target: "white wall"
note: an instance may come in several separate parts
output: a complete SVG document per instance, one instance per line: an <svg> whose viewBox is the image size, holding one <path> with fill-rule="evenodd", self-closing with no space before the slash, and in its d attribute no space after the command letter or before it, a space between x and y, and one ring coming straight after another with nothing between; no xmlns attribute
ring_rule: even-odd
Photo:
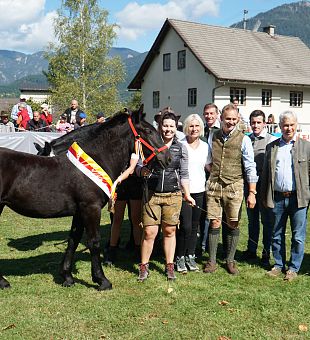
<svg viewBox="0 0 310 340"><path fill-rule="evenodd" d="M163 42L160 48L160 53L154 59L146 73L142 85L142 100L144 104L144 110L147 114L147 119L152 122L154 114L164 107L169 106L175 111L182 115L181 120L184 120L186 116L192 113L202 113L203 107L207 102L211 102L212 98L212 90L215 85L214 77L208 74L193 55L188 48L184 47L184 43L174 31L170 29ZM197 88L197 107L188 107L188 88ZM186 50L186 69L177 70L177 53L181 50ZM171 52L171 71L163 71L163 54ZM153 91L160 91L160 104L158 109L153 109Z"/></svg>
<svg viewBox="0 0 310 340"><path fill-rule="evenodd" d="M253 110L260 109L267 115L272 114L275 116L276 122L278 122L278 118L281 112L288 110L295 112L297 114L299 123L304 124L310 124L310 89L308 88L297 87L260 85L247 85L234 83L232 84L228 84L216 90L215 97L215 102L221 110L223 106L229 103L230 87L235 87L246 88L246 101L245 105L240 105L239 109L241 113L248 117ZM303 92L303 104L301 108L289 107L289 101L290 91L299 91ZM272 89L272 97L271 106L261 106L261 93L262 89Z"/></svg>
<svg viewBox="0 0 310 340"><path fill-rule="evenodd" d="M184 120L186 116L192 113L202 114L204 105L212 101L212 89L221 84L216 82L214 77L207 72L187 47L184 47L184 43L173 29L170 29L162 43L158 55L154 57L153 61L145 75L141 85L142 101L144 104L144 109L147 114L147 120L153 121L153 116L162 108L169 106L174 110L182 115L180 120ZM230 97L230 87L237 87L246 88L246 103L239 108L241 113L247 116L255 109L259 109L265 112L267 117L271 112L275 117L277 122L280 113L286 110L293 110L298 116L299 122L305 124L309 124L309 134L310 132L310 88L299 87L259 85L231 83L225 85L215 90L215 102L219 109L229 103ZM300 108L291 108L289 105L289 97L290 91L303 91L303 106ZM270 107L261 105L261 89L272 89L272 101ZM177 52L186 49L186 69L177 70ZM188 88L197 88L197 107L188 107ZM163 54L171 52L171 71L163 71ZM160 91L160 103L158 109L153 109L153 91Z"/></svg>
<svg viewBox="0 0 310 340"><path fill-rule="evenodd" d="M26 98L26 100L32 99L34 102L41 103L47 101L48 101L48 97L50 96L48 92L44 92L30 91L24 91L21 93L21 97Z"/></svg>

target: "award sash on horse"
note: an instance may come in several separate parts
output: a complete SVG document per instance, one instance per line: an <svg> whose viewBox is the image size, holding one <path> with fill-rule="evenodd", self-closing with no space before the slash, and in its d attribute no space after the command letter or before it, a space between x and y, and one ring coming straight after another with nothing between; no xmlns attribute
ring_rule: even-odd
<svg viewBox="0 0 310 340"><path fill-rule="evenodd" d="M90 179L103 190L110 199L115 200L115 195L116 185L112 181L110 177L91 157L85 153L81 147L75 142L68 149L67 155L68 159L81 171Z"/></svg>

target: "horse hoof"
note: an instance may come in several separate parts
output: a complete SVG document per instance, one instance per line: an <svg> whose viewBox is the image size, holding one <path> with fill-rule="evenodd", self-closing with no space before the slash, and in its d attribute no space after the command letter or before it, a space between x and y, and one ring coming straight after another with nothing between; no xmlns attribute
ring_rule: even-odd
<svg viewBox="0 0 310 340"><path fill-rule="evenodd" d="M103 283L98 287L98 291L111 290L112 288L112 284L109 282L105 282Z"/></svg>
<svg viewBox="0 0 310 340"><path fill-rule="evenodd" d="M12 286L8 283L4 285L1 284L0 287L2 289L10 289L11 287Z"/></svg>
<svg viewBox="0 0 310 340"><path fill-rule="evenodd" d="M72 287L75 283L76 282L69 280L67 280L63 282L62 285L64 287Z"/></svg>
<svg viewBox="0 0 310 340"><path fill-rule="evenodd" d="M7 280L3 278L3 279L0 280L0 289L7 289L11 288L10 284Z"/></svg>

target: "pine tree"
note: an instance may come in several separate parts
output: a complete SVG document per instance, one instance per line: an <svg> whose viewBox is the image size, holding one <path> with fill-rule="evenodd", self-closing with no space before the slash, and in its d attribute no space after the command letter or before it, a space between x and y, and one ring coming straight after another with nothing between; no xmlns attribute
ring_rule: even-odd
<svg viewBox="0 0 310 340"><path fill-rule="evenodd" d="M51 99L52 103L61 110L68 107L72 99L78 99L81 108L90 115L100 111L110 114L116 111L120 107L118 96L117 86L124 78L123 65L119 57L110 58L108 54L116 37L114 24L108 24L108 12L100 8L97 0L63 0L54 24L55 35L58 39L58 43L50 43L45 54L49 62L49 67L46 75L51 85L52 94Z"/></svg>

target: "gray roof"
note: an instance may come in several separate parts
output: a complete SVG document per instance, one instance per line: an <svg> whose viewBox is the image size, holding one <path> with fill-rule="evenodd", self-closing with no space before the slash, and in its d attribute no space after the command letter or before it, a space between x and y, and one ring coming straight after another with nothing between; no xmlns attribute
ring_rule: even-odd
<svg viewBox="0 0 310 340"><path fill-rule="evenodd" d="M19 88L21 92L22 91L43 91L48 92L50 89L50 85L46 82L26 82L28 81L21 83Z"/></svg>
<svg viewBox="0 0 310 340"><path fill-rule="evenodd" d="M170 29L174 29L187 46L193 53L201 64L220 81L226 80L240 82L267 83L310 86L310 50L299 38L295 37L282 36L275 34L273 37L266 33L262 32L256 32L235 28L228 28L184 21L172 19L167 19L139 71L129 86L129 88L136 88L141 85L141 81L162 41Z"/></svg>

